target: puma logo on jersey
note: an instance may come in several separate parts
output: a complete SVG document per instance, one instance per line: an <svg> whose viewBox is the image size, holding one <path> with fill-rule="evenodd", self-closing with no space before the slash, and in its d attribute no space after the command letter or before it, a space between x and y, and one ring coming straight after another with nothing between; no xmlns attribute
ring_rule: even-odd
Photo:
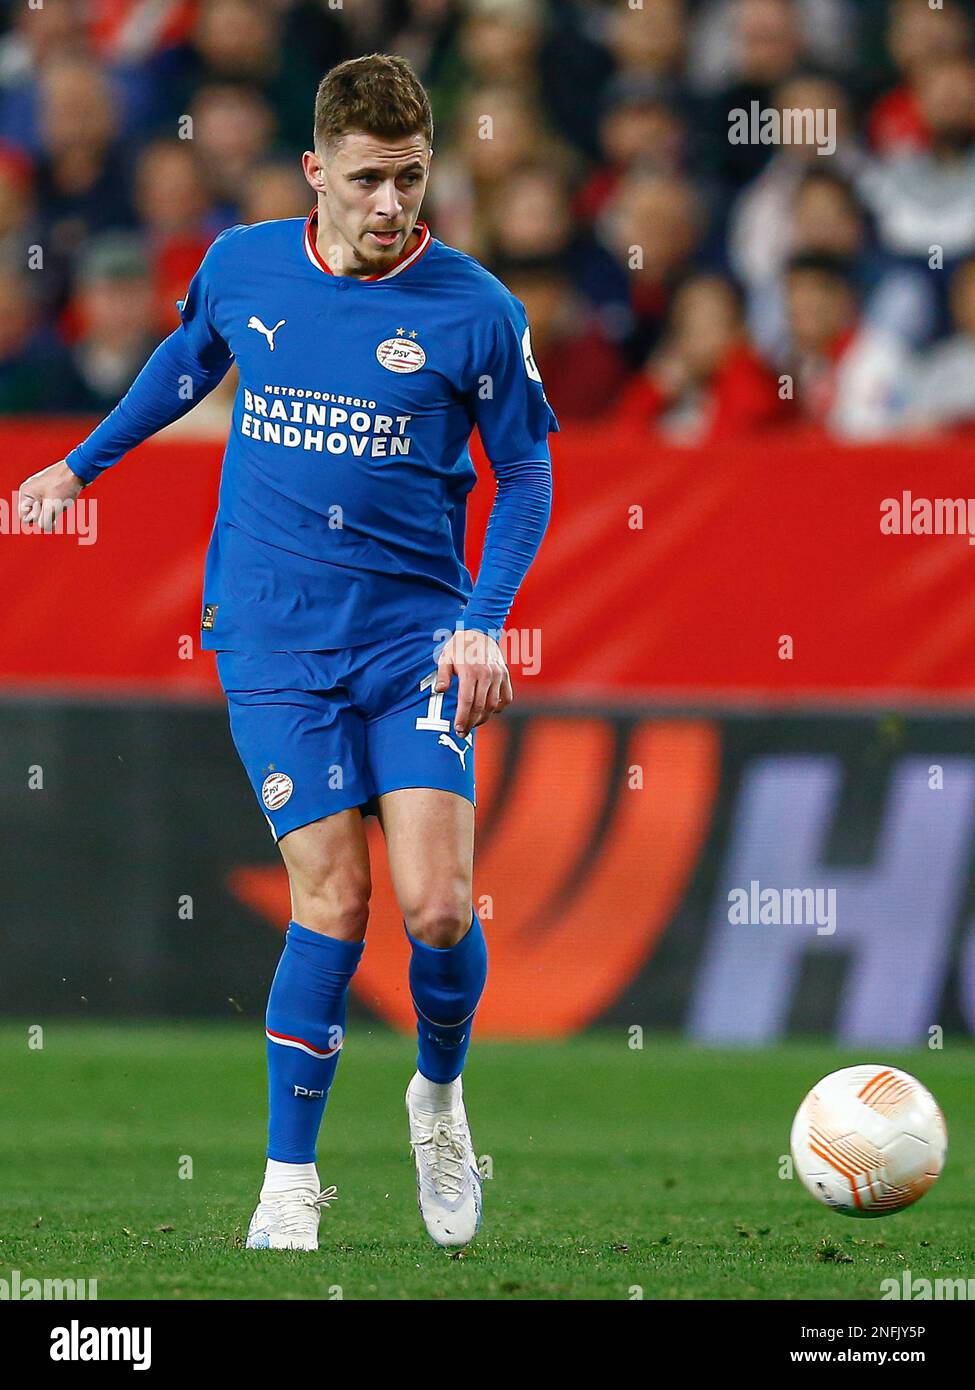
<svg viewBox="0 0 975 1390"><path fill-rule="evenodd" d="M252 315L248 321L247 327L255 330L259 332L266 338L270 350L274 352L274 336L278 329L286 323L286 320L280 320L273 328L269 329L264 325L260 318Z"/></svg>
<svg viewBox="0 0 975 1390"><path fill-rule="evenodd" d="M439 737L438 744L452 749L458 756L460 760L462 768L466 771L466 755L472 744L472 735L467 735L465 741L465 746L461 747L447 734L442 733Z"/></svg>

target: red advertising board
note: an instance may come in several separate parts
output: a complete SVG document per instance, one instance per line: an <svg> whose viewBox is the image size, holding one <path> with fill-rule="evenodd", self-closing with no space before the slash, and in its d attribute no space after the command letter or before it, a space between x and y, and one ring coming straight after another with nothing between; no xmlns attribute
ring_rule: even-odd
<svg viewBox="0 0 975 1390"><path fill-rule="evenodd" d="M556 483L552 525L511 615L510 627L521 634L521 698L655 699L682 704L878 702L964 705L975 693L975 537L958 533L971 511L973 447L960 441L849 447L814 434L770 433L703 449L680 449L622 429L567 429L553 440ZM125 460L84 497L98 506L89 535L17 535L11 517L13 491L23 475L61 456L86 430L84 421L6 425L0 480L1 681L7 689L47 688L201 696L216 693L211 659L196 651L203 559L215 504L222 450L219 442L153 440ZM469 561L474 569L494 491L488 466L478 449L479 482L470 501Z"/></svg>

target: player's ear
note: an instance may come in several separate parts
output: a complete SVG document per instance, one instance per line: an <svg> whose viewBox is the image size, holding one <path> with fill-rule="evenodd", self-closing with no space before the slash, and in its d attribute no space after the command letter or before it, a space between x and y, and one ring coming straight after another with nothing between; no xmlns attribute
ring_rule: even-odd
<svg viewBox="0 0 975 1390"><path fill-rule="evenodd" d="M314 183L314 163L315 157L312 151L306 150L302 153L301 160L301 165L303 174L309 184Z"/></svg>
<svg viewBox="0 0 975 1390"><path fill-rule="evenodd" d="M302 168L307 182L313 187L319 190L324 190L324 181L322 175L323 164L321 158L316 151L306 150L302 156Z"/></svg>

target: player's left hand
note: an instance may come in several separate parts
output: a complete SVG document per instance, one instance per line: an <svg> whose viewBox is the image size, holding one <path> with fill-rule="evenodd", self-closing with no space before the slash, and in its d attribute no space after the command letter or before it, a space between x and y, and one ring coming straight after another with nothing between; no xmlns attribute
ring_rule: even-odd
<svg viewBox="0 0 975 1390"><path fill-rule="evenodd" d="M498 643L487 633L472 628L455 632L445 645L439 657L435 691L446 691L454 674L458 676L458 695L455 722L455 732L463 738L474 728L486 722L489 717L507 707L513 701L513 690L507 666Z"/></svg>

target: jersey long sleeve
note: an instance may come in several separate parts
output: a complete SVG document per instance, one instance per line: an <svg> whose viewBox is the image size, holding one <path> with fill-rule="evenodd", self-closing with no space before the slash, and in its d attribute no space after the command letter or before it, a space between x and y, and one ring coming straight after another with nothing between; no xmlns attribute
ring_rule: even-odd
<svg viewBox="0 0 975 1390"><path fill-rule="evenodd" d="M213 324L207 301L209 272L216 249L228 233L224 232L214 240L190 286L185 299L178 304L183 323L159 345L116 408L100 423L84 442L69 453L64 461L83 482L89 484L127 452L167 425L184 416L222 381L234 358Z"/></svg>
<svg viewBox="0 0 975 1390"><path fill-rule="evenodd" d="M489 322L477 367L477 385L471 394L472 413L497 482L497 494L488 523L479 571L464 616L464 627L490 631L502 628L517 592L537 552L550 518L552 498L552 473L547 435L558 430L558 423L545 396L540 375L532 353L530 331L523 303L506 293L502 312Z"/></svg>
<svg viewBox="0 0 975 1390"><path fill-rule="evenodd" d="M220 383L233 360L228 353L223 361L206 366L190 351L184 331L180 327L159 345L120 402L84 441L67 455L66 462L75 474L88 485L130 450L167 425L182 417Z"/></svg>
<svg viewBox="0 0 975 1390"><path fill-rule="evenodd" d="M550 463L542 460L494 465L498 491L489 519L478 576L464 616L464 628L491 632L502 629L518 590L537 552L549 521L552 498L552 472Z"/></svg>

